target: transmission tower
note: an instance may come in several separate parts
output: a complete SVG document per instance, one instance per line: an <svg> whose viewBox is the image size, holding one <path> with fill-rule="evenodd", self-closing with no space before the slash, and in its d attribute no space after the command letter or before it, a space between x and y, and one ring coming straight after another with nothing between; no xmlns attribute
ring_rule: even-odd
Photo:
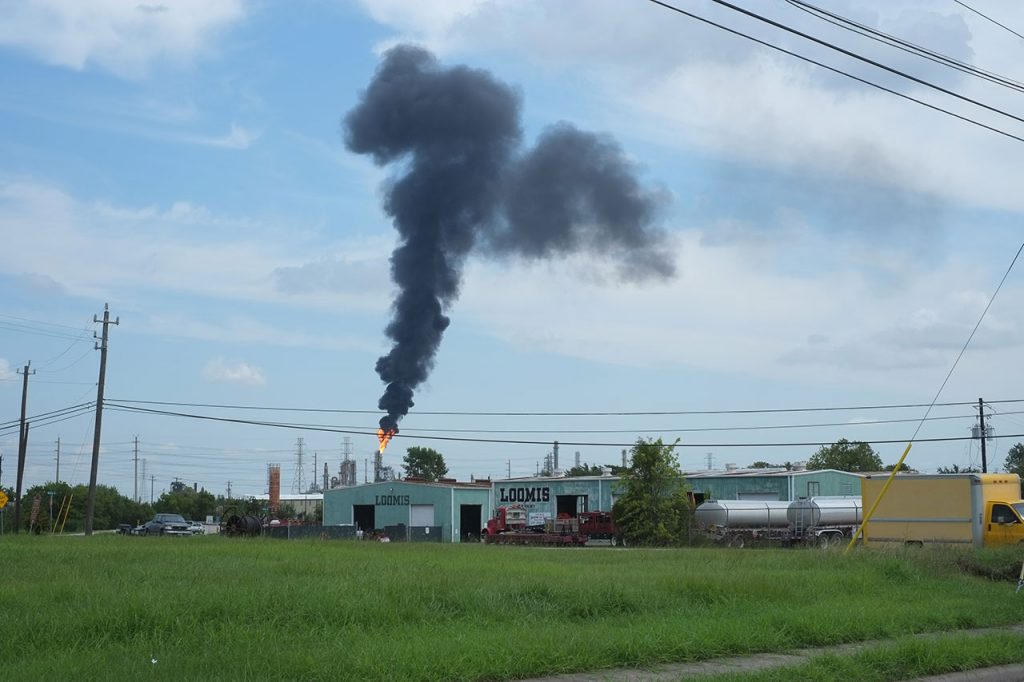
<svg viewBox="0 0 1024 682"><path fill-rule="evenodd" d="M303 482L304 473L303 456L303 449L304 445L303 438L297 438L297 455L295 472L293 476L292 491L295 494L302 494L305 490Z"/></svg>

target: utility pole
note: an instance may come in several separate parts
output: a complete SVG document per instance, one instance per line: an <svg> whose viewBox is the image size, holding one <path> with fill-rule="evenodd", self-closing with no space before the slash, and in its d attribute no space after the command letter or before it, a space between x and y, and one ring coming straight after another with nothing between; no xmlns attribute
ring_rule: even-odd
<svg viewBox="0 0 1024 682"><path fill-rule="evenodd" d="M231 481L227 481L227 499L231 499Z"/></svg>
<svg viewBox="0 0 1024 682"><path fill-rule="evenodd" d="M98 463L101 435L102 413L108 343L109 311L108 303L104 305L103 322L101 342L94 347L101 352L101 354L97 395L93 448L86 510L84 531L86 536L92 536L93 528L98 470ZM119 326L119 317L111 323ZM94 314L94 323L101 322Z"/></svg>
<svg viewBox="0 0 1024 682"><path fill-rule="evenodd" d="M152 506L154 499L154 493L155 475L151 475L151 490L150 503Z"/></svg>
<svg viewBox="0 0 1024 682"><path fill-rule="evenodd" d="M36 371L30 371L30 361L18 373L23 375L23 389L21 407L19 449L16 484L15 507L15 534L20 532L22 487L26 455L29 424L26 420L28 377Z"/></svg>
<svg viewBox="0 0 1024 682"><path fill-rule="evenodd" d="M59 436L56 442L56 475L55 482L60 483L60 438Z"/></svg>
<svg viewBox="0 0 1024 682"><path fill-rule="evenodd" d="M982 473L987 473L987 454L986 449L987 429L984 412L984 406L983 399L979 398L978 404L979 414L979 422L978 433L980 440L980 447L982 463Z"/></svg>
<svg viewBox="0 0 1024 682"><path fill-rule="evenodd" d="M134 495L133 499L137 502L139 501L138 488L138 465L139 461L138 450L138 434L134 438L134 475L133 479L134 487Z"/></svg>

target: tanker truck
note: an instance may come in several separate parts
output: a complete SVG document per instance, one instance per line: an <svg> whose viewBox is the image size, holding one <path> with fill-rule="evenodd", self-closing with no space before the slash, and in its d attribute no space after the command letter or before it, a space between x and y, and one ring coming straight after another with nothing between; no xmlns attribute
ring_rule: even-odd
<svg viewBox="0 0 1024 682"><path fill-rule="evenodd" d="M722 500L705 502L695 509L695 521L710 538L732 547L742 547L754 543L777 543L781 545L812 544L825 547L846 537L850 537L862 519L861 501L859 497L825 497L819 496L790 502L782 501Z"/></svg>
<svg viewBox="0 0 1024 682"><path fill-rule="evenodd" d="M1020 477L1015 474L898 474L864 527L863 542L869 545L894 542L912 545L923 545L927 543L972 544L976 547L1024 543L1024 502L1021 498ZM870 509L879 495L889 475L869 475L862 478L862 496L865 508Z"/></svg>

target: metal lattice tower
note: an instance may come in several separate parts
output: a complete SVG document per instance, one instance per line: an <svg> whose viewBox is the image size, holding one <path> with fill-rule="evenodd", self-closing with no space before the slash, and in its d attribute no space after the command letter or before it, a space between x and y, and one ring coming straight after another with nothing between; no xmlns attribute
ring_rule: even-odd
<svg viewBox="0 0 1024 682"><path fill-rule="evenodd" d="M303 438L297 438L297 453L296 468L293 476L292 491L295 494L302 494L305 490L303 478L304 477L303 454L303 447L304 445Z"/></svg>

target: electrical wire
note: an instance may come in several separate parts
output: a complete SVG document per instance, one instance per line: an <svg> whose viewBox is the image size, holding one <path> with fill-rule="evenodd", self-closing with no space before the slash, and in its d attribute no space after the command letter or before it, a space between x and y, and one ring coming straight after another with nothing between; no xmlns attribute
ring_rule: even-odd
<svg viewBox="0 0 1024 682"><path fill-rule="evenodd" d="M571 412L555 411L551 412L499 411L416 411L417 415L448 416L488 416L541 417L636 416L732 415L881 410L886 409L908 409L926 407L930 404L898 404L810 407L753 409L650 411L581 411ZM336 409L328 408L299 408L230 404L201 403L110 398L104 400L104 405L128 406L133 405L155 405L177 407L197 407L221 409L339 414L362 414L381 415L381 410ZM935 406L947 407L974 406L976 401L936 403ZM989 400L985 404L1001 404L1024 403L1024 399Z"/></svg>
<svg viewBox="0 0 1024 682"><path fill-rule="evenodd" d="M667 434L682 433L745 431L780 430L838 427L855 427L918 422L918 418L897 419L795 424L677 428L669 427L636 427L628 429L506 429L472 428L461 429L453 428L404 428L402 432L407 436L426 433L523 434L614 434L657 433ZM948 415L939 417L930 417L930 421L974 419L974 415ZM336 428L361 431L366 426L332 425ZM1024 412L1012 411L1005 414L1024 414Z"/></svg>
<svg viewBox="0 0 1024 682"><path fill-rule="evenodd" d="M93 412L95 408L88 406L77 411L65 413L61 415L56 415L39 420L33 421L26 419L26 422L33 430L44 426L48 426L75 418ZM7 432L13 432L21 426L17 424L13 426L0 428L0 433Z"/></svg>
<svg viewBox="0 0 1024 682"><path fill-rule="evenodd" d="M1019 122L1024 123L1024 118L966 96L867 57L769 18L738 6L724 0L709 0L714 3L803 38L888 72L937 91L975 105ZM664 4L659 0L649 0L658 4Z"/></svg>
<svg viewBox="0 0 1024 682"><path fill-rule="evenodd" d="M932 409L948 382L982 322L1013 268L1024 248L1024 241L1021 245L978 319L975 325L953 363L928 408L909 442L913 442L919 433Z"/></svg>
<svg viewBox="0 0 1024 682"><path fill-rule="evenodd" d="M874 82L781 47L674 6L660 0L647 0L651 3L738 36L827 70L869 86L915 103L965 122L1020 142L1024 142L1024 138L996 127L957 113Z"/></svg>
<svg viewBox="0 0 1024 682"><path fill-rule="evenodd" d="M80 363L84 359L90 355L95 349L94 347L89 347L79 356L68 364L56 370L47 370L46 374L57 374L68 370Z"/></svg>
<svg viewBox="0 0 1024 682"><path fill-rule="evenodd" d="M1011 89L1024 93L1024 83L1019 82L934 51L871 27L802 0L785 0L793 7L843 29L945 66Z"/></svg>
<svg viewBox="0 0 1024 682"><path fill-rule="evenodd" d="M83 331L82 327L61 324L27 318L6 314L0 313L0 318L5 318L11 320L15 320L20 323L24 323L54 327L76 331L76 332Z"/></svg>
<svg viewBox="0 0 1024 682"><path fill-rule="evenodd" d="M1023 35L1003 24L993 19L979 11L959 0L954 0L956 3L982 17L992 23L1002 28L1020 38L1024 39L1024 35Z"/></svg>
<svg viewBox="0 0 1024 682"><path fill-rule="evenodd" d="M76 342L79 342L84 340L80 335L78 336L54 330L38 329L28 325L0 320L0 328L20 333L32 334L46 337L64 339L69 339Z"/></svg>
<svg viewBox="0 0 1024 682"><path fill-rule="evenodd" d="M376 429L369 430L353 430L324 425L302 424L231 418L135 407L109 406L110 410L187 418L209 421L261 426L294 430L313 431L371 436L376 437ZM832 445L832 441L820 442L732 443L668 443L667 447L688 448L782 447L820 447ZM478 438L417 435L416 439L446 441L532 445L550 445L550 441L510 439ZM560 444L566 446L620 447L633 447L637 442L577 442L559 440ZM970 436L964 437L946 437L922 439L917 442L947 442L969 440ZM871 444L888 444L906 442L902 439L896 440L879 439L881 440L862 441ZM1009 434L996 437L1001 438L1023 437L1024 434Z"/></svg>
<svg viewBox="0 0 1024 682"><path fill-rule="evenodd" d="M85 407L91 408L94 404L90 403L80 403L77 404L58 409L29 416L26 416L26 421L35 421L57 414ZM0 423L0 428L4 428L13 425L20 424L20 418Z"/></svg>

